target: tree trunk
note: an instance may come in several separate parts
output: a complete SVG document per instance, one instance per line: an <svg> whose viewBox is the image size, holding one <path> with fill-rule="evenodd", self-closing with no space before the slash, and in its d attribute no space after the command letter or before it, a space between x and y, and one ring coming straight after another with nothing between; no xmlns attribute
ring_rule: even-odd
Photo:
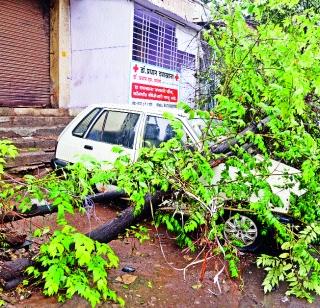
<svg viewBox="0 0 320 308"><path fill-rule="evenodd" d="M22 259L17 259L12 261L8 261L4 263L1 267L0 275L0 279L3 280L8 281L13 279L17 277L17 276L21 276L21 274L24 269L32 264L32 260L25 258L20 258Z"/></svg>
<svg viewBox="0 0 320 308"><path fill-rule="evenodd" d="M127 228L136 223L147 216L151 216L151 209L150 205L151 203L154 211L158 206L168 194L157 193L154 197L148 196L145 199L145 203L141 211L138 215L134 213L134 207L130 207L121 212L119 216L102 225L88 233L86 235L92 239L98 241L102 243L107 243L117 238L119 234L123 233Z"/></svg>
<svg viewBox="0 0 320 308"><path fill-rule="evenodd" d="M17 211L13 211L7 212L1 215L0 216L0 224L7 223L23 219L30 218L38 216L43 216L57 212L57 208L56 206L46 205L40 205L42 206L38 206L34 209L31 209L30 211L26 213L22 213ZM123 191L119 191L113 190L114 191L109 191L104 193L100 193L95 195L88 196L87 198L96 203L105 202L115 199L123 197L127 196L126 195Z"/></svg>
<svg viewBox="0 0 320 308"><path fill-rule="evenodd" d="M22 282L23 278L23 273L25 269L33 264L33 261L29 259L25 258L20 258L22 259L18 259L11 261L5 262L0 268L0 282L4 290L6 291L16 287L18 285Z"/></svg>
<svg viewBox="0 0 320 308"><path fill-rule="evenodd" d="M252 124L245 128L244 130L237 134L237 136L235 137L224 140L220 143L212 146L210 151L214 154L221 154L226 153L231 150L229 149L238 143L239 141L237 137L239 136L243 136L249 131L254 132L254 133L260 130L262 130L269 121L269 117L266 117L258 123L256 124Z"/></svg>

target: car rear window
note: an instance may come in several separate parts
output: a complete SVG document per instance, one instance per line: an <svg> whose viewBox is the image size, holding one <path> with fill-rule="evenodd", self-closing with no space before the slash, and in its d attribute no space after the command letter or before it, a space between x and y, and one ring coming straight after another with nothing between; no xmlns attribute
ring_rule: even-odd
<svg viewBox="0 0 320 308"><path fill-rule="evenodd" d="M83 118L81 122L76 126L72 133L74 136L82 138L97 115L101 110L101 108L94 108L89 114Z"/></svg>
<svg viewBox="0 0 320 308"><path fill-rule="evenodd" d="M147 117L146 124L144 130L143 147L159 147L160 144L169 140L175 137L176 133L171 125L170 120L155 116L148 115ZM186 143L189 136L186 129L184 129L185 133L181 140L183 144Z"/></svg>

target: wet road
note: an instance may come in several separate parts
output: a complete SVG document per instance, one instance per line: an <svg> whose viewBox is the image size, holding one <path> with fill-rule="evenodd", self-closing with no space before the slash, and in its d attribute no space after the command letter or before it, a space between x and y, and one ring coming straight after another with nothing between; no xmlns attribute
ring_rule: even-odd
<svg viewBox="0 0 320 308"><path fill-rule="evenodd" d="M118 255L121 261L119 269L110 271L109 278L109 286L117 291L119 295L125 299L127 307L244 307L320 307L320 302L319 298L312 304L293 298L289 298L284 295L286 287L282 286L269 295L264 295L261 285L264 274L262 270L257 269L254 263L255 259L254 255L247 254L241 255L242 263L241 273L242 279L234 280L230 279L226 269L219 275L218 284L213 282L215 275L223 268L223 263L218 257L208 261L207 268L203 281L198 283L202 263L189 267L185 272L185 277L182 269L188 265L193 256L183 253L176 245L174 239L169 236L164 229L159 229L159 236L149 224L151 240L141 244L135 239L127 238L116 240L110 243ZM28 299L8 307L90 307L85 301L77 297L63 304L56 302L55 298L46 298L37 291ZM92 218L77 215L71 218L72 224L83 232L87 232L91 229L115 216L117 212L104 206L98 205ZM136 270L132 275L136 276L135 281L127 286L120 281L119 277L126 274L120 270L125 266L131 266ZM55 227L54 216L50 218L34 218L32 223L41 224L48 224ZM117 307L111 303L104 303L100 307ZM16 227L25 228L27 224L20 222ZM161 240L161 251L159 239Z"/></svg>

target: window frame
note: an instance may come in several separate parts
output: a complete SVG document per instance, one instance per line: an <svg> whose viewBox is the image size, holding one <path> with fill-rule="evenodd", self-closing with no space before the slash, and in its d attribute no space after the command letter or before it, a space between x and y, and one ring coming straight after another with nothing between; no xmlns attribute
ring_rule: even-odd
<svg viewBox="0 0 320 308"><path fill-rule="evenodd" d="M166 120L170 122L170 120L164 118L162 115L150 113L146 113L144 117L143 125L141 129L142 129L141 134L141 139L140 148L143 148L144 146L145 138L144 140L145 134L145 130L147 123L148 116L159 118ZM175 119L180 121L182 123L184 132L186 133L187 137L191 139L193 143L196 143L196 141L193 135L190 131L190 130L184 121L179 117L175 117ZM160 144L163 142L165 142L166 141L161 141Z"/></svg>
<svg viewBox="0 0 320 308"><path fill-rule="evenodd" d="M187 51L178 49L178 40L176 32L176 24L171 20L144 7L136 4L134 8L132 44L132 54L131 59L135 61L181 73L182 69L188 69L196 71L197 62L196 55Z"/></svg>
<svg viewBox="0 0 320 308"><path fill-rule="evenodd" d="M83 138L87 140L98 142L104 143L103 141L99 140L89 139L88 136L91 131L97 122L99 121L100 117L104 115L105 112L105 116L102 127L102 133L104 130L105 125L109 112L109 110L103 109L102 108L102 112L100 112L99 116L96 117L92 124L87 130Z"/></svg>
<svg viewBox="0 0 320 308"><path fill-rule="evenodd" d="M99 107L97 107L93 109L80 120L72 130L71 134L73 135L71 136L78 138L85 139L88 132L91 129L93 121L95 123L97 118L99 117L101 113L104 109ZM86 118L96 110L98 109L99 110L96 114L90 121L88 125L86 130L85 131L82 135L83 136L76 135L74 132Z"/></svg>

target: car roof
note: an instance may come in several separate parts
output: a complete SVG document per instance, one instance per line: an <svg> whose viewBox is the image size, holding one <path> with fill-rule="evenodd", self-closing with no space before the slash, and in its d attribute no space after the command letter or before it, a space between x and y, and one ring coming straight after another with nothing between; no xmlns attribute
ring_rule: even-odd
<svg viewBox="0 0 320 308"><path fill-rule="evenodd" d="M150 113L159 115L163 115L164 112L168 112L173 114L173 115L182 117L186 117L188 116L183 110L176 108L160 107L156 107L140 106L128 104L95 104L89 106L90 109L99 108L107 108L120 110L133 111L146 113Z"/></svg>

